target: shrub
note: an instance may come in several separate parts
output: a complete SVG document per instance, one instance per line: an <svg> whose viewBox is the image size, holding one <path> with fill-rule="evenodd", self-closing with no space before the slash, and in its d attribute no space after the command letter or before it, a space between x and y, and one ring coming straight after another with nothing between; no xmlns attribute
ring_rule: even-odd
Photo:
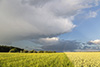
<svg viewBox="0 0 100 67"><path fill-rule="evenodd" d="M56 51L53 51L53 53L56 53Z"/></svg>
<svg viewBox="0 0 100 67"><path fill-rule="evenodd" d="M29 53L36 53L38 52L34 50L30 50L32 51L29 51Z"/></svg>
<svg viewBox="0 0 100 67"><path fill-rule="evenodd" d="M48 51L48 53L52 53L52 51Z"/></svg>
<svg viewBox="0 0 100 67"><path fill-rule="evenodd" d="M23 50L23 53L28 53L28 50Z"/></svg>
<svg viewBox="0 0 100 67"><path fill-rule="evenodd" d="M23 53L22 49L20 52L21 53Z"/></svg>
<svg viewBox="0 0 100 67"><path fill-rule="evenodd" d="M38 51L38 53L44 53L44 51Z"/></svg>
<svg viewBox="0 0 100 67"><path fill-rule="evenodd" d="M32 52L35 53L37 53L37 51Z"/></svg>
<svg viewBox="0 0 100 67"><path fill-rule="evenodd" d="M14 48L9 51L10 52L19 52L18 49Z"/></svg>
<svg viewBox="0 0 100 67"><path fill-rule="evenodd" d="M48 53L48 51L44 51L44 53Z"/></svg>

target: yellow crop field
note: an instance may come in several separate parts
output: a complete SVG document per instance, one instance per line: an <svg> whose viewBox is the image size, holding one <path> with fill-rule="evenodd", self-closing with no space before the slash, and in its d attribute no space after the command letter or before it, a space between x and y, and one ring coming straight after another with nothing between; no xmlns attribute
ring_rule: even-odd
<svg viewBox="0 0 100 67"><path fill-rule="evenodd" d="M74 67L74 66L70 61L67 56L63 53L0 53L0 67Z"/></svg>
<svg viewBox="0 0 100 67"><path fill-rule="evenodd" d="M100 52L66 52L66 54L69 58L74 64L75 67L100 67Z"/></svg>

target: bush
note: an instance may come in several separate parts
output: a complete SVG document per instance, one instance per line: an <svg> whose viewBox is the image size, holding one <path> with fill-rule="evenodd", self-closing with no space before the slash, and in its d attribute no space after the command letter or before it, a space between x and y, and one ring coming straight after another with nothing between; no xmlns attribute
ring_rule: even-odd
<svg viewBox="0 0 100 67"><path fill-rule="evenodd" d="M44 51L44 53L56 53L56 51Z"/></svg>
<svg viewBox="0 0 100 67"><path fill-rule="evenodd" d="M20 52L21 53L23 53L22 49Z"/></svg>
<svg viewBox="0 0 100 67"><path fill-rule="evenodd" d="M19 52L18 49L14 48L9 51L10 52Z"/></svg>
<svg viewBox="0 0 100 67"><path fill-rule="evenodd" d="M37 51L32 52L35 53L37 53Z"/></svg>
<svg viewBox="0 0 100 67"><path fill-rule="evenodd" d="M38 53L44 53L44 51L38 51Z"/></svg>
<svg viewBox="0 0 100 67"><path fill-rule="evenodd" d="M53 51L53 53L56 53L56 51Z"/></svg>
<svg viewBox="0 0 100 67"><path fill-rule="evenodd" d="M29 53L36 53L38 52L34 50L30 50L32 51L29 51Z"/></svg>
<svg viewBox="0 0 100 67"><path fill-rule="evenodd" d="M38 53L56 53L56 51L38 51Z"/></svg>
<svg viewBox="0 0 100 67"><path fill-rule="evenodd" d="M44 53L48 53L48 51L44 51Z"/></svg>
<svg viewBox="0 0 100 67"><path fill-rule="evenodd" d="M28 53L28 50L23 50L23 53Z"/></svg>

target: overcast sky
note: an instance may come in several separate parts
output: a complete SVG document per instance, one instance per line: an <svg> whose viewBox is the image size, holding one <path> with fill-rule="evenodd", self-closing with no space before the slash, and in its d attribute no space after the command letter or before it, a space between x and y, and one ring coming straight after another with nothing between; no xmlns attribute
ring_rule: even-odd
<svg viewBox="0 0 100 67"><path fill-rule="evenodd" d="M18 47L23 48L30 50L32 49L41 50L47 50L64 51L69 51L86 50L84 51L91 50L100 50L100 28L100 0L0 0L0 44L3 45L10 45Z"/></svg>

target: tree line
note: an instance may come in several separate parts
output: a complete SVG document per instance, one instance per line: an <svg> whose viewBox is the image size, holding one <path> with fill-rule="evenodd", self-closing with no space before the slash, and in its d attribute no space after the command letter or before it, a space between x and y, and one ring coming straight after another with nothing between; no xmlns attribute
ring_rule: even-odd
<svg viewBox="0 0 100 67"><path fill-rule="evenodd" d="M16 47L10 46L6 46L0 45L0 52L5 52L16 53L14 52L21 53L56 53L56 51L44 51L40 50L42 51L30 50L31 51L23 49Z"/></svg>

